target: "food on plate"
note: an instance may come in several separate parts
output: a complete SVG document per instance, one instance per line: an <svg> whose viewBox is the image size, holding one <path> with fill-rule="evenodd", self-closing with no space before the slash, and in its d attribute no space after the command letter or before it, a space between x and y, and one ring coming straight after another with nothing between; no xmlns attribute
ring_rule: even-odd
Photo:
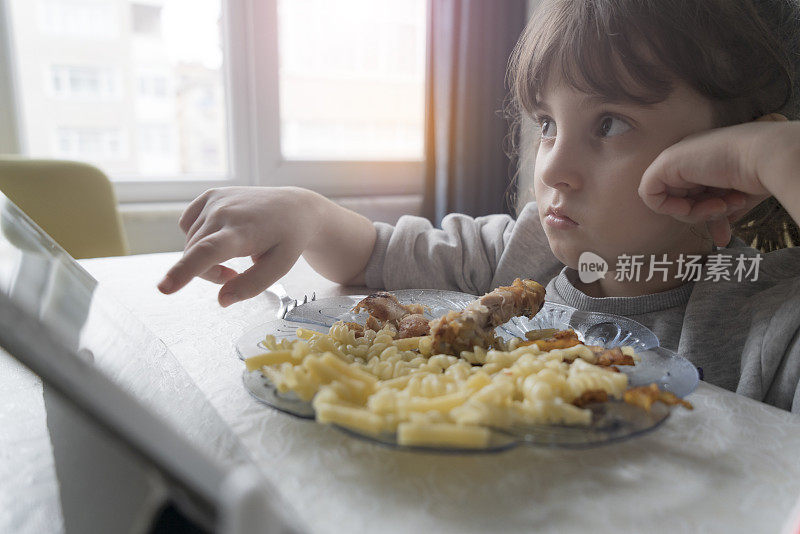
<svg viewBox="0 0 800 534"><path fill-rule="evenodd" d="M396 328L388 323L380 330L354 330L339 321L326 334L300 328L297 332L299 339L277 341L270 335L264 343L271 351L245 360L249 370L259 370L282 392L292 391L303 400L312 401L318 421L335 423L367 434L396 433L400 444L459 447L486 447L490 427L505 428L522 425L558 423L585 425L591 422L591 412L584 408L586 391L604 391L608 397L621 398L628 384L627 376L592 364L596 359L595 353L583 344L544 352L535 345L516 346L522 339L512 340L505 350L475 348L465 358L435 353L431 336L398 338ZM581 398L581 407L571 404Z"/></svg>
<svg viewBox="0 0 800 534"><path fill-rule="evenodd" d="M384 291L380 291L367 296L355 305L352 311L359 313L362 309L368 311L369 315L365 326L376 331L381 329L385 324L390 323L398 327L398 337L411 337L417 335L428 335L428 321L423 315L424 307L417 304L404 305L399 302L395 295Z"/></svg>
<svg viewBox="0 0 800 534"><path fill-rule="evenodd" d="M499 287L467 305L463 310L455 310L431 321L430 325L435 347L438 352L448 354L456 354L464 350L470 350L476 346L484 348L492 347L495 342L494 328L503 324L516 316L525 315L529 317L535 316L544 304L545 296L545 288L533 280L516 278L510 286Z"/></svg>
<svg viewBox="0 0 800 534"><path fill-rule="evenodd" d="M580 344L577 334L571 330L554 331L550 337L541 337L541 335L533 335L536 339L527 341L522 343L524 345L536 345L542 350L551 350L557 348L566 348Z"/></svg>
<svg viewBox="0 0 800 534"><path fill-rule="evenodd" d="M530 341L535 341L541 339L552 338L556 333L561 332L556 328L548 328L544 329L531 330L525 333L525 338Z"/></svg>
<svg viewBox="0 0 800 534"><path fill-rule="evenodd" d="M649 411L653 403L657 401L669 405L680 405L688 409L693 409L692 405L670 392L660 390L654 382L648 385L627 389L623 395L623 399L627 403L639 406L648 411Z"/></svg>
<svg viewBox="0 0 800 534"><path fill-rule="evenodd" d="M398 338L402 339L427 335L430 331L430 327L429 320L421 314L408 314L400 319L398 322Z"/></svg>
<svg viewBox="0 0 800 534"><path fill-rule="evenodd" d="M469 304L465 309L451 311L444 316L430 321L422 315L424 311L421 305L403 305L391 293L383 291L374 293L361 300L352 310L357 313L365 309L369 314L365 326L377 331L386 324L390 323L397 327L399 339L432 334L435 347L439 353L455 355L464 350L469 350L476 346L487 348L494 347L496 340L493 329L516 316L525 315L532 317L540 310L544 302L545 288L533 280L517 278L510 286L501 286Z"/></svg>
<svg viewBox="0 0 800 534"><path fill-rule="evenodd" d="M517 279L511 286L499 288L468 305L464 311L447 313L448 320L426 321L421 305L403 305L390 293L378 292L360 301L353 311L366 310L371 314L366 324L337 321L326 334L299 327L296 340L267 338L262 343L269 351L246 360L247 370L262 372L281 393L293 392L300 399L312 402L318 422L334 423L368 435L394 434L400 445L464 448L486 448L493 429L506 429L545 424L590 425L593 415L588 405L617 398L648 409L653 402L675 403L673 398L628 390L628 377L615 366L635 364L636 356L632 347L608 348L584 344L573 330L539 330L507 341L494 336L493 329L518 314L534 315L542 306L544 289L533 281Z"/></svg>
<svg viewBox="0 0 800 534"><path fill-rule="evenodd" d="M595 390L586 390L577 398L572 401L572 404L579 407L583 407L595 403L608 402L608 394L603 390L597 389Z"/></svg>
<svg viewBox="0 0 800 534"><path fill-rule="evenodd" d="M493 329L516 316L525 315L532 317L540 310L544 302L545 288L533 280L516 278L510 286L501 286L469 304L466 308L449 312L444 316L430 321L422 315L424 311L422 305L402 305L393 294L383 291L373 293L357 303L352 310L357 313L365 309L369 314L365 326L377 331L389 322L398 328L398 338L405 338L432 334L435 347L439 353L455 355L464 350L469 350L476 346L487 348L494 347L496 340Z"/></svg>

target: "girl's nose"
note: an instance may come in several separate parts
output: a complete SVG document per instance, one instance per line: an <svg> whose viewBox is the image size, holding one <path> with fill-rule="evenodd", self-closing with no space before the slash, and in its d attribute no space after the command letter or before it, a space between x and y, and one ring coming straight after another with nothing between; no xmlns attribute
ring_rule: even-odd
<svg viewBox="0 0 800 534"><path fill-rule="evenodd" d="M545 151L540 150L535 163L535 167L542 182L549 187L563 191L581 189L583 180L579 151L567 147L557 141L554 146Z"/></svg>

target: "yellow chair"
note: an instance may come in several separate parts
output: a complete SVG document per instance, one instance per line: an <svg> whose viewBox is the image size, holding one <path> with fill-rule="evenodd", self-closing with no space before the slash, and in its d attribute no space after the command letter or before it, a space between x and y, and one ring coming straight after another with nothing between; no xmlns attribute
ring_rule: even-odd
<svg viewBox="0 0 800 534"><path fill-rule="evenodd" d="M89 164L71 161L30 159L14 156L0 156L0 190L70 254L75 258L85 258L126 255L128 250L113 188L107 176L97 168Z"/></svg>

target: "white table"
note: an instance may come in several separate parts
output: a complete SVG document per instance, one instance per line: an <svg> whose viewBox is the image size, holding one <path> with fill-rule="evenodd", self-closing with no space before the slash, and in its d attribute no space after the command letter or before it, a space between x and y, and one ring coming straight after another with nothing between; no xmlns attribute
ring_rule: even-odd
<svg viewBox="0 0 800 534"><path fill-rule="evenodd" d="M395 451L348 437L329 427L292 418L254 401L241 385L243 364L234 354L234 343L245 330L272 319L278 304L275 296L263 295L223 310L216 304L216 286L198 279L174 296L163 296L154 289L159 278L180 255L172 253L81 261L82 265L164 341L258 462L266 477L282 490L313 532L524 532L780 532L800 492L800 417L702 383L688 399L696 406L694 411L677 410L660 430L624 443L583 451L548 450L523 447L500 454L452 456ZM12 484L39 483L37 499L31 502L32 520L13 525L32 533L45 524L58 531L52 463L44 453L41 415L33 405L24 415L32 420L25 437L13 436L0 442L34 441L40 450L34 463L30 454L21 456L35 464L25 476L12 476ZM302 259L282 281L291 296L315 291L318 298L364 292L363 288L344 288L322 279ZM9 456L0 457L0 476L12 474ZM0 496L0 511L13 502L6 490ZM35 399L30 383L24 393Z"/></svg>

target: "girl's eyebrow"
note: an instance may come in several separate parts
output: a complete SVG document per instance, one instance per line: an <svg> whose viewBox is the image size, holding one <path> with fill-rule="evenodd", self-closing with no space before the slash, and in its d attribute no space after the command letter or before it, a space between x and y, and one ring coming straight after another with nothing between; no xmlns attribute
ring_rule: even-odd
<svg viewBox="0 0 800 534"><path fill-rule="evenodd" d="M632 106L646 108L652 107L652 104L641 104L634 102L618 99L611 98L600 94L587 94L581 98L577 108L582 109L587 109L593 106L606 105ZM551 111L549 106L545 100L538 100L533 107L534 110L541 110L550 113Z"/></svg>
<svg viewBox="0 0 800 534"><path fill-rule="evenodd" d="M608 104L621 105L628 104L630 103L618 99L614 99L601 95L587 95L581 99L581 103L579 107L585 108L591 105L599 105Z"/></svg>

